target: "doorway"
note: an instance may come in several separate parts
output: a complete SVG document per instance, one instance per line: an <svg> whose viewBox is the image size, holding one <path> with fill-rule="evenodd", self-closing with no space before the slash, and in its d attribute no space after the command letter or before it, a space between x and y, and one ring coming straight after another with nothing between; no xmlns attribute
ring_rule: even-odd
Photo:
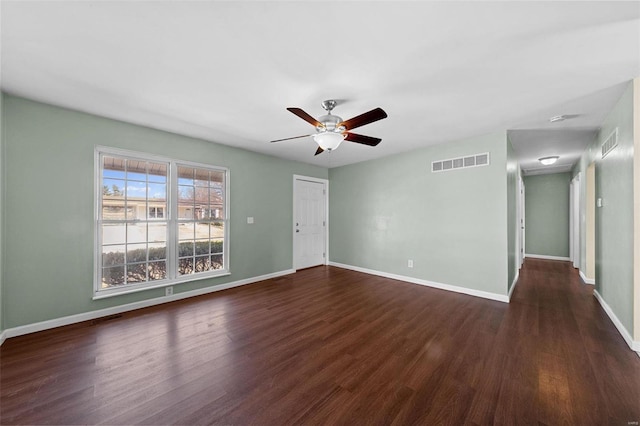
<svg viewBox="0 0 640 426"><path fill-rule="evenodd" d="M518 179L517 204L517 232L518 248L517 269L521 269L525 256L525 188L523 179L521 174L519 174Z"/></svg>
<svg viewBox="0 0 640 426"><path fill-rule="evenodd" d="M580 248L580 182L581 174L579 173L571 180L570 187L570 232L569 245L570 259L572 262L574 268L579 268L581 263Z"/></svg>
<svg viewBox="0 0 640 426"><path fill-rule="evenodd" d="M323 179L294 175L293 214L293 264L295 270L326 264L328 259L328 181Z"/></svg>
<svg viewBox="0 0 640 426"><path fill-rule="evenodd" d="M585 235L585 247L586 255L585 260L586 262L584 274L585 273L584 281L588 284L595 284L595 225L596 207L595 184L595 162L587 166L586 175L586 199L585 220L586 224Z"/></svg>

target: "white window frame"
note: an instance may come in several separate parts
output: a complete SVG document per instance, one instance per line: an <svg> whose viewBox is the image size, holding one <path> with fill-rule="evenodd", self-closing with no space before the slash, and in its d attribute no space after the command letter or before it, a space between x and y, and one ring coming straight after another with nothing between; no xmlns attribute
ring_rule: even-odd
<svg viewBox="0 0 640 426"><path fill-rule="evenodd" d="M94 167L95 190L94 199L94 269L93 300L99 299L194 281L230 275L229 262L230 245L229 240L229 202L230 174L228 168L206 164L180 160L144 153L102 146L95 147ZM114 156L143 161L167 163L168 167L167 188L167 207L164 212L163 221L167 221L167 252L166 256L167 270L167 278L162 280L150 281L137 284L130 284L106 289L102 289L102 221L100 217L102 194L102 156ZM224 206L225 218L216 220L224 223L223 262L223 268L211 271L201 272L185 275L178 275L178 205L178 166L200 168L223 173L225 178L224 193Z"/></svg>

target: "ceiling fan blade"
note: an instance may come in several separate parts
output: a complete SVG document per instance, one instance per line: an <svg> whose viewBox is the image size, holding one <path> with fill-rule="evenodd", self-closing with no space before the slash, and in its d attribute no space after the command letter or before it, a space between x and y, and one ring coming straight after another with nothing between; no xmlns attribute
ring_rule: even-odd
<svg viewBox="0 0 640 426"><path fill-rule="evenodd" d="M383 119L387 117L387 115L385 111L378 107L368 112L362 114L358 116L354 117L339 124L338 126L344 126L347 130L351 130L364 125Z"/></svg>
<svg viewBox="0 0 640 426"><path fill-rule="evenodd" d="M325 151L320 147L319 146L314 155L316 156L322 153L323 152Z"/></svg>
<svg viewBox="0 0 640 426"><path fill-rule="evenodd" d="M270 141L270 143L278 142L295 139L307 137L312 136L312 134L308 135L304 135L292 137L282 139L274 140Z"/></svg>
<svg viewBox="0 0 640 426"><path fill-rule="evenodd" d="M345 140L352 142L363 144L371 146L377 146L381 141L381 139L373 137L352 133L347 132Z"/></svg>
<svg viewBox="0 0 640 426"><path fill-rule="evenodd" d="M286 109L291 112L306 121L311 124L315 127L319 126L324 127L324 125L304 111L302 109L294 107L290 107Z"/></svg>

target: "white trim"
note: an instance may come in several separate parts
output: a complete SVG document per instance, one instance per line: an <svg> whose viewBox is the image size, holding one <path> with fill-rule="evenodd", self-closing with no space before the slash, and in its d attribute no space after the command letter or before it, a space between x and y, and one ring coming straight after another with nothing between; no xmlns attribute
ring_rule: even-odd
<svg viewBox="0 0 640 426"><path fill-rule="evenodd" d="M627 344L633 351L640 352L640 341L634 341L629 333L610 307L598 292L598 291L594 289L593 293L596 298L615 326Z"/></svg>
<svg viewBox="0 0 640 426"><path fill-rule="evenodd" d="M579 274L584 283L587 284L595 285L595 279L593 279L587 278L585 274L580 270L579 269Z"/></svg>
<svg viewBox="0 0 640 426"><path fill-rule="evenodd" d="M146 300L78 314L63 317L25 325L7 329L0 336L3 338L10 338L85 321L162 304L215 292L231 288L263 281L282 276L295 273L293 269L285 270L263 275L227 283L204 288Z"/></svg>
<svg viewBox="0 0 640 426"><path fill-rule="evenodd" d="M507 295L505 295L477 290L446 284L400 275L379 271L373 270L366 268L338 263L329 261L329 265L336 267L379 276L392 279L435 288L448 291L465 294L477 297L508 303L509 299Z"/></svg>
<svg viewBox="0 0 640 426"><path fill-rule="evenodd" d="M519 270L518 270L512 282L511 288L510 289L508 293L508 299L510 302L513 293L518 282L519 276Z"/></svg>
<svg viewBox="0 0 640 426"><path fill-rule="evenodd" d="M525 258L534 258L548 260L568 261L572 260L568 257L552 256L535 254L531 254L525 253Z"/></svg>
<svg viewBox="0 0 640 426"><path fill-rule="evenodd" d="M292 262L292 266L295 271L296 267L296 254L297 256L296 232L296 180L300 180L322 184L324 188L324 200L325 210L324 214L325 218L325 244L324 251L325 255L323 265L329 265L329 179L318 178L294 174L293 177L293 187L292 202L293 208L292 231L292 247L293 251Z"/></svg>
<svg viewBox="0 0 640 426"><path fill-rule="evenodd" d="M7 337L7 331L5 330L0 333L0 347L3 344Z"/></svg>

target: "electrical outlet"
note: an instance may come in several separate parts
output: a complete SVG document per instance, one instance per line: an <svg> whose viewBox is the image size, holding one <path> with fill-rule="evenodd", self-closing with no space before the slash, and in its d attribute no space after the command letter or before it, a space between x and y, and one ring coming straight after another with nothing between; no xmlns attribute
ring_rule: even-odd
<svg viewBox="0 0 640 426"><path fill-rule="evenodd" d="M413 260L409 259L407 265L409 268L413 268L414 264L413 266Z"/></svg>
<svg viewBox="0 0 640 426"><path fill-rule="evenodd" d="M169 287L165 287L165 296L169 296L173 295L173 287L171 286L167 286Z"/></svg>

